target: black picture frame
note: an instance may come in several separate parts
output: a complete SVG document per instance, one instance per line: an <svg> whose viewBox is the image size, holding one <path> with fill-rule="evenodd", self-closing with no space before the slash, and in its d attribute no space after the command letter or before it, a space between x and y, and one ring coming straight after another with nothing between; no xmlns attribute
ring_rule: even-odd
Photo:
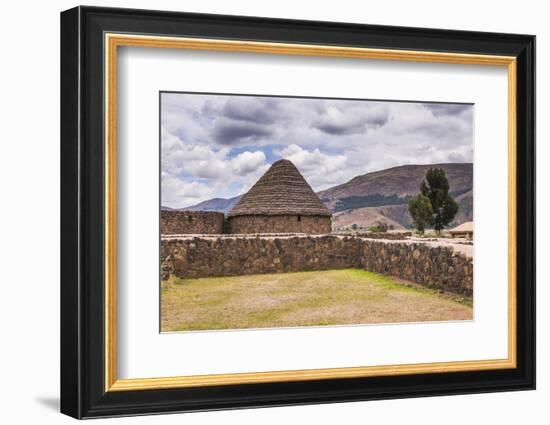
<svg viewBox="0 0 550 425"><path fill-rule="evenodd" d="M535 36L527 35L459 31L246 17L90 7L78 7L61 12L61 412L76 418L81 418L321 403L535 389ZM105 392L104 296L105 245L104 236L104 133L104 32L130 33L289 43L514 56L517 60L517 368L511 369L287 382L131 391Z"/></svg>

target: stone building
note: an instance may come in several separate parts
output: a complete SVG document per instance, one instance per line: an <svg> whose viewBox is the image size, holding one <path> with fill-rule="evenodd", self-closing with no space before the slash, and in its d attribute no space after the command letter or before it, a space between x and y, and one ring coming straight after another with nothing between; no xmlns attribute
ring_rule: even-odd
<svg viewBox="0 0 550 425"><path fill-rule="evenodd" d="M468 222L466 222L454 228L449 231L453 238L464 238L468 240L469 240L473 239L474 225L472 221Z"/></svg>
<svg viewBox="0 0 550 425"><path fill-rule="evenodd" d="M161 210L160 233L163 235L186 234L219 234L223 233L224 223L224 214L220 212L202 211L174 210Z"/></svg>
<svg viewBox="0 0 550 425"><path fill-rule="evenodd" d="M270 168L227 214L231 233L238 234L265 233L293 233L326 234L331 232L331 214L292 162L288 160L278 160Z"/></svg>

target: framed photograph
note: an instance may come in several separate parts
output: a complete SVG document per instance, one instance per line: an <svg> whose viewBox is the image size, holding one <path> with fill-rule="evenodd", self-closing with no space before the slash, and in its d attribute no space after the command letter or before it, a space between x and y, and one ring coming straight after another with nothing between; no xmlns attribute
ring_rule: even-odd
<svg viewBox="0 0 550 425"><path fill-rule="evenodd" d="M79 7L61 13L61 190L62 194L61 367L61 412L80 418L535 389L535 36L119 9Z"/></svg>

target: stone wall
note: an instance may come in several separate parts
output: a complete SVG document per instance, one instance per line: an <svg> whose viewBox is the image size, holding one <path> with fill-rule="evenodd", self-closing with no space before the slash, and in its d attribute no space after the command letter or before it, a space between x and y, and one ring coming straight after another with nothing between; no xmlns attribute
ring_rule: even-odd
<svg viewBox="0 0 550 425"><path fill-rule="evenodd" d="M276 233L295 233L318 234L331 234L331 218L327 216L285 215L269 216L251 215L249 216L237 216L229 218L231 233L236 234Z"/></svg>
<svg viewBox="0 0 550 425"><path fill-rule="evenodd" d="M245 237L231 238L199 238L163 240L161 246L161 258L169 257L170 267L176 276L191 278L198 277L289 272L360 267L359 257L357 253L361 251L361 241L356 238L341 238L330 236L313 237L303 236L295 236L283 238L249 238Z"/></svg>
<svg viewBox="0 0 550 425"><path fill-rule="evenodd" d="M361 258L361 266L370 271L386 274L429 286L467 295L472 295L473 287L473 264L472 259L454 252L452 248L444 247L435 247L421 243L386 243L370 240L364 240Z"/></svg>
<svg viewBox="0 0 550 425"><path fill-rule="evenodd" d="M367 270L391 275L421 284L467 295L472 295L473 264L471 259L455 253L451 248L435 247L419 243L393 242L385 242L354 237L325 235L319 236L263 237L203 237L163 239L161 245L162 276L164 280L171 274L184 278L289 272L349 268L363 268Z"/></svg>
<svg viewBox="0 0 550 425"><path fill-rule="evenodd" d="M160 233L164 235L175 234L218 234L223 233L224 218L224 214L219 212L190 211L168 210L161 210Z"/></svg>

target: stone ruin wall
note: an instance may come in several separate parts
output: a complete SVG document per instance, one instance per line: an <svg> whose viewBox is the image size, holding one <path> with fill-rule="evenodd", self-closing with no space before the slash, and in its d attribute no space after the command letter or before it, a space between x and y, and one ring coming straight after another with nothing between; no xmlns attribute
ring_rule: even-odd
<svg viewBox="0 0 550 425"><path fill-rule="evenodd" d="M161 273L164 280L172 273L181 278L189 278L306 271L351 268L361 268L371 271L386 274L411 281L470 296L472 295L473 267L472 259L456 253L449 247L432 247L422 243L387 242L351 237L325 235L323 236L259 237L201 237L163 240L161 244Z"/></svg>
<svg viewBox="0 0 550 425"><path fill-rule="evenodd" d="M219 234L223 233L224 223L224 214L219 212L193 211L167 210L161 210L160 231L161 235L186 234Z"/></svg>
<svg viewBox="0 0 550 425"><path fill-rule="evenodd" d="M279 233L295 233L318 234L331 234L331 218L327 216L287 215L261 216L263 215L244 215L242 216L229 217L230 231L233 234Z"/></svg>
<svg viewBox="0 0 550 425"><path fill-rule="evenodd" d="M221 238L202 238L163 240L161 246L161 258L171 257L172 271L176 276L189 278L251 274L274 273L360 267L357 253L361 248L361 240L354 238L337 238L328 236L316 237L294 237L280 238L251 237Z"/></svg>
<svg viewBox="0 0 550 425"><path fill-rule="evenodd" d="M386 274L428 286L438 287L445 290L470 296L473 292L473 263L472 259L461 254L454 252L452 248L446 247L435 247L421 243L387 243L376 241L369 241L365 240L363 244L362 259L362 267L370 271Z"/></svg>

